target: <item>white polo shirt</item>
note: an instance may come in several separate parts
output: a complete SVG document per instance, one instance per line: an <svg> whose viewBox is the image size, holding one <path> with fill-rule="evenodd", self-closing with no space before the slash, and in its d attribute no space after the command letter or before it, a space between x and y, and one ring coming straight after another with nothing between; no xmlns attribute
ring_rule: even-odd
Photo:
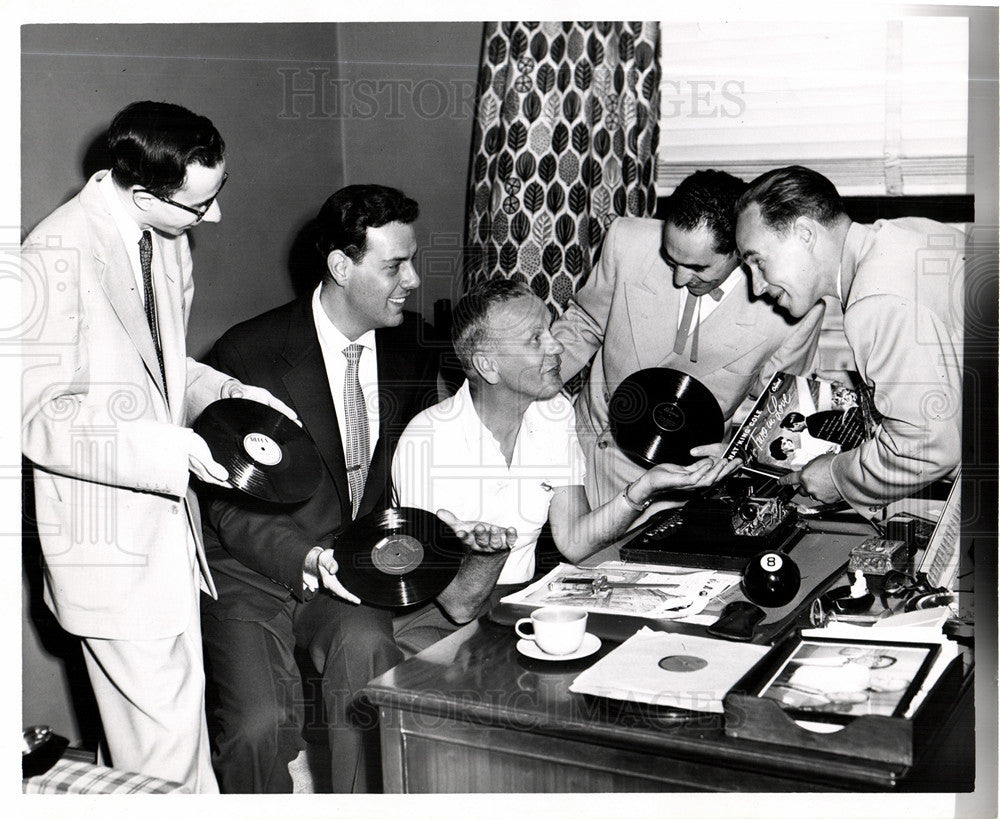
<svg viewBox="0 0 1000 819"><path fill-rule="evenodd" d="M499 445L477 415L467 380L455 395L415 416L398 442L391 470L400 505L420 508L433 512L445 508L464 521L479 521L517 529L517 539L498 579L499 584L522 583L532 578L535 565L535 544L546 520L554 487L583 485L585 473L584 457L576 436L574 408L569 400L561 395L531 404L524 414L509 468Z"/></svg>

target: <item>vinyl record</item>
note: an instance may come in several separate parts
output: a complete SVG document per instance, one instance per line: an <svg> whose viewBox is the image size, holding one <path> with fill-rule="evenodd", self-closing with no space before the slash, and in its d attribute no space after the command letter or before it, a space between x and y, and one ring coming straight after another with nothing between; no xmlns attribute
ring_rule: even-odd
<svg viewBox="0 0 1000 819"><path fill-rule="evenodd" d="M314 444L303 429L275 409L256 401L238 398L228 398L211 403L202 413L193 426L194 431L206 440L214 458L229 471L229 481L233 487L255 498L278 503L288 504L301 502L311 497L319 485L322 475L322 462Z"/></svg>
<svg viewBox="0 0 1000 819"><path fill-rule="evenodd" d="M691 447L721 442L725 431L724 417L718 402L706 386L690 375L667 368L647 368L634 373L620 383L609 403L609 416L612 434L618 447L636 463L645 467L666 463L687 465L697 460L690 455Z"/></svg>
<svg viewBox="0 0 1000 819"><path fill-rule="evenodd" d="M373 513L355 521L336 537L333 548L338 565L337 577L344 586L368 604L393 607L413 605L431 600L447 587L456 575L466 549L452 530L435 515L422 509L402 507Z"/></svg>

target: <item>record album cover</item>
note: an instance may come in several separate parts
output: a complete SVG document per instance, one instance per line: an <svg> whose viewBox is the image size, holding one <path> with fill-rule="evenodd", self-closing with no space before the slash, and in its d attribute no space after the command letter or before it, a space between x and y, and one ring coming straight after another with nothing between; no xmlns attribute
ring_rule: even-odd
<svg viewBox="0 0 1000 819"><path fill-rule="evenodd" d="M742 458L745 469L775 477L798 470L820 455L848 450L873 437L879 417L872 404L870 390L863 384L848 386L841 383L777 372L772 379L733 438L726 452L727 459Z"/></svg>

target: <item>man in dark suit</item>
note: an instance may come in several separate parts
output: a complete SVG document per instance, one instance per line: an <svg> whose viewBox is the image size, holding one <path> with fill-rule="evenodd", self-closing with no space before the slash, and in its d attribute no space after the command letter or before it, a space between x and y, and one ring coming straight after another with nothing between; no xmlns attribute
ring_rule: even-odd
<svg viewBox="0 0 1000 819"><path fill-rule="evenodd" d="M424 343L427 329L414 314L404 312L404 301L420 284L412 261L417 248L412 225L418 214L418 204L393 188L359 184L337 191L324 205L316 220L316 245L327 266L323 281L313 294L231 328L216 344L208 357L215 367L251 384L265 386L295 409L321 455L325 467L320 487L309 501L288 508L257 504L228 493L209 504L205 527L208 559L216 578L219 598L204 605L203 624L207 674L216 696L208 704L214 744L213 760L222 792L290 792L288 764L302 748L303 689L293 649L305 648L323 679L335 792L363 792L378 788L378 765L365 758L378 749L370 741L375 719L357 701L358 692L369 680L398 663L404 657L393 639L392 611L363 605L338 582L330 536L344 525L387 504L390 464L398 437L414 414L436 402L437 355Z"/></svg>

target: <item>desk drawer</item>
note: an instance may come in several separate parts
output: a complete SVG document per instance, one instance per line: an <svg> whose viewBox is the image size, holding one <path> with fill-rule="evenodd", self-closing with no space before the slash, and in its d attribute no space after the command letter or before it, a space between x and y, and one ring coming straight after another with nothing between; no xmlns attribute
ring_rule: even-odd
<svg viewBox="0 0 1000 819"><path fill-rule="evenodd" d="M483 726L441 717L382 709L381 713L383 766L386 792L427 793L604 792L707 791L805 791L824 790L811 783L775 777L753 771L729 769L714 763L675 759L650 753L581 742L508 728Z"/></svg>

